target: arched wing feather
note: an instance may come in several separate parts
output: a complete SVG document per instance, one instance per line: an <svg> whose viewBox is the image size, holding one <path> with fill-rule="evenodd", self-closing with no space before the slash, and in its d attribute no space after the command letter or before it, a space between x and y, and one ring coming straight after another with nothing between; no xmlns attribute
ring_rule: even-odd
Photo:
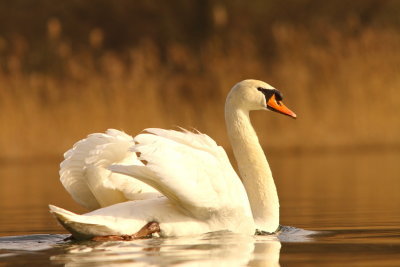
<svg viewBox="0 0 400 267"><path fill-rule="evenodd" d="M60 179L65 188L78 203L90 210L92 210L128 200L133 200L150 198L159 195L157 191L142 182L138 181L117 173L113 173L106 168L114 163L135 164L142 165L134 153L129 150L133 143L132 137L118 130L110 129L103 133L95 133L78 142L68 151L64 155L65 159L60 166Z"/></svg>
<svg viewBox="0 0 400 267"><path fill-rule="evenodd" d="M115 172L129 175L142 181L155 188L181 207L187 212L196 217L201 218L212 216L214 210L219 212L226 207L236 207L241 206L246 210L250 210L246 194L238 176L233 169L223 148L218 146L208 135L192 133L187 131L182 132L158 129L146 129L146 133L140 134L134 138L135 144L131 149L140 155L139 160L145 162L145 166L131 165L113 165L109 168Z"/></svg>

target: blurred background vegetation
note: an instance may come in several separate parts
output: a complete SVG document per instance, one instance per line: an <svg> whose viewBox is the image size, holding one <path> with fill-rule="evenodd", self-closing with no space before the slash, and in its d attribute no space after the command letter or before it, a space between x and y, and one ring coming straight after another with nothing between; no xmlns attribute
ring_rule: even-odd
<svg viewBox="0 0 400 267"><path fill-rule="evenodd" d="M133 135L147 127L193 127L213 137L219 144L229 147L224 127L223 106L226 94L235 83L243 79L252 78L264 80L281 90L285 96L285 103L298 114L297 122L271 113L256 112L252 117L263 144L273 151L291 151L361 149L400 149L400 1L391 0L335 1L296 0L277 1L201 0L140 1L120 0L116 1L98 0L92 1L0 0L0 160L60 157L74 142L93 132L102 132L108 128L121 129Z"/></svg>

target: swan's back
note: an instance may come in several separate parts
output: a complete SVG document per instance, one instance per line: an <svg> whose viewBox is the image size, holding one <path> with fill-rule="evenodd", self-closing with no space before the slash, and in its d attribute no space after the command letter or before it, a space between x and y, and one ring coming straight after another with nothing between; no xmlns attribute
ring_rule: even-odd
<svg viewBox="0 0 400 267"><path fill-rule="evenodd" d="M153 198L159 196L159 193L151 187L135 179L117 173L113 173L106 168L113 164L135 164L142 165L133 152L128 149L134 144L132 137L118 130L110 129L103 133L97 133L89 135L86 139L81 140L74 145L72 149L68 150L64 155L64 160L60 166L60 179L65 188L71 195L75 201L90 210L93 210L129 200L135 200Z"/></svg>
<svg viewBox="0 0 400 267"><path fill-rule="evenodd" d="M227 213L239 211L251 218L251 212L246 193L240 179L232 167L224 149L217 145L215 141L205 134L189 132L185 130L179 131L152 128L134 137L135 144L131 149L139 155L139 160L143 161L146 165L113 165L109 168L115 172L126 174L147 183L159 191L178 206L184 209L193 217L206 219L215 212L219 213L223 210Z"/></svg>

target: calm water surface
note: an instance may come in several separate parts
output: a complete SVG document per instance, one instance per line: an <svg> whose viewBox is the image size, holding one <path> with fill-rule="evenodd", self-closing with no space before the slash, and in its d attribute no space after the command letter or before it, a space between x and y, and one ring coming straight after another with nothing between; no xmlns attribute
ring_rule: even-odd
<svg viewBox="0 0 400 267"><path fill-rule="evenodd" d="M225 232L210 233L200 236L180 238L159 238L126 242L72 242L62 240L68 235L48 213L47 204L51 203L79 213L86 211L74 203L58 181L58 162L45 160L38 162L12 162L0 164L0 264L35 266L56 265L81 266L113 265L164 266L168 265L213 266L296 266L300 265L365 266L400 266L400 151L366 151L362 153L351 151L341 152L307 153L270 153L269 157L279 192L281 203L281 224L294 227L284 227L279 236L246 236Z"/></svg>

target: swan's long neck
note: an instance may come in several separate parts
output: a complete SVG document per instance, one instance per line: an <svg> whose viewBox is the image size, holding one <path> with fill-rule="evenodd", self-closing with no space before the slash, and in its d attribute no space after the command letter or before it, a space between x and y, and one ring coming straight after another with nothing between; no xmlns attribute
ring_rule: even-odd
<svg viewBox="0 0 400 267"><path fill-rule="evenodd" d="M268 162L260 144L255 131L250 122L249 111L242 109L227 101L225 108L225 117L228 133L243 183L247 192L255 222L259 230L270 232L276 231L279 226L279 201L276 188Z"/></svg>

